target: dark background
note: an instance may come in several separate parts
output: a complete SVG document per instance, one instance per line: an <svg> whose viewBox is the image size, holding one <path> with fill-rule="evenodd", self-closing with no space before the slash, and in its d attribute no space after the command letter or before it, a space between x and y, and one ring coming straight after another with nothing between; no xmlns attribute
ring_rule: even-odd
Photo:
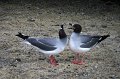
<svg viewBox="0 0 120 79"><path fill-rule="evenodd" d="M102 1L102 2L107 4L108 5L115 4L120 5L120 0L0 0L1 2L8 3L18 3L22 2L33 3L37 3L43 1L49 2L47 1L54 2L64 2L62 3L66 2L70 2L77 1L89 3L87 2L92 1L96 1L94 2L98 1Z"/></svg>

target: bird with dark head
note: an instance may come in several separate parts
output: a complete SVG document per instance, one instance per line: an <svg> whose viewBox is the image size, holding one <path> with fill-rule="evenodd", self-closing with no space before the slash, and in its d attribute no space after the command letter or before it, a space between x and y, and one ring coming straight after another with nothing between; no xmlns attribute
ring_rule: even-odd
<svg viewBox="0 0 120 79"><path fill-rule="evenodd" d="M83 56L84 58L83 54L84 56L85 52L87 52L94 47L99 43L104 40L111 35L107 34L108 35L101 35L103 36L99 35L95 35L97 36L91 35L84 35L80 34L80 33L82 29L81 25L77 24L72 25L71 23L73 31L70 37L69 45L71 50L76 54L76 56L74 60L71 62L75 64L79 64L79 65L84 63L83 60ZM81 52L82 56L81 60L79 60L79 55Z"/></svg>
<svg viewBox="0 0 120 79"><path fill-rule="evenodd" d="M74 24L73 27L74 32L76 33L80 33L82 29L81 25L77 24Z"/></svg>
<svg viewBox="0 0 120 79"><path fill-rule="evenodd" d="M67 36L64 30L63 25L61 25L61 27L59 31L59 38L61 39L67 37Z"/></svg>
<svg viewBox="0 0 120 79"><path fill-rule="evenodd" d="M72 25L71 22L69 25L73 26L67 29L74 29L72 30L76 33L80 33L82 29L81 25L77 24Z"/></svg>
<svg viewBox="0 0 120 79"><path fill-rule="evenodd" d="M36 48L38 48L41 53L48 54L49 56L50 63L55 66L58 65L58 64L54 56L52 56L60 53L65 49L65 48L68 42L68 39L63 27L63 25L61 25L61 27L59 31L59 38L51 38L53 37L49 38L51 37L43 38L37 38L23 35L22 33L18 32L19 33L15 36L17 36L25 40L25 43L29 44L35 47Z"/></svg>

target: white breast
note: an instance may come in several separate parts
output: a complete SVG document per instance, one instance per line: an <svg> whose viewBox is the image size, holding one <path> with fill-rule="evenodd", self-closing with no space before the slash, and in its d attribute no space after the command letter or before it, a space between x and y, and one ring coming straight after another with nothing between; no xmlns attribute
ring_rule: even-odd
<svg viewBox="0 0 120 79"><path fill-rule="evenodd" d="M70 38L69 45L71 50L76 53L82 53L86 52L90 50L90 48L82 48L79 46L83 43L80 43L80 39L78 38L80 38L79 34L73 33L72 34Z"/></svg>

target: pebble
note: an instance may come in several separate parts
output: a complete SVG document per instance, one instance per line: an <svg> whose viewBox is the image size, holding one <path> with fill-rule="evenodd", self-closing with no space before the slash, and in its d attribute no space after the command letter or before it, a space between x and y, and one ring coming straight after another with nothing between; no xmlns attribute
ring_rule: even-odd
<svg viewBox="0 0 120 79"><path fill-rule="evenodd" d="M95 27L95 25L91 25L91 27Z"/></svg>
<svg viewBox="0 0 120 79"><path fill-rule="evenodd" d="M40 60L45 60L45 58L37 58Z"/></svg>
<svg viewBox="0 0 120 79"><path fill-rule="evenodd" d="M10 66L16 67L18 66L14 64L10 64Z"/></svg>
<svg viewBox="0 0 120 79"><path fill-rule="evenodd" d="M36 21L35 20L31 18L32 19L28 19L27 21L32 22Z"/></svg>
<svg viewBox="0 0 120 79"><path fill-rule="evenodd" d="M21 59L19 58L14 59L19 62L21 62Z"/></svg>
<svg viewBox="0 0 120 79"><path fill-rule="evenodd" d="M101 25L102 28L107 28L107 26L105 25Z"/></svg>
<svg viewBox="0 0 120 79"><path fill-rule="evenodd" d="M116 76L114 75L109 76L110 79L116 79Z"/></svg>
<svg viewBox="0 0 120 79"><path fill-rule="evenodd" d="M70 66L70 65L71 64L67 65Z"/></svg>

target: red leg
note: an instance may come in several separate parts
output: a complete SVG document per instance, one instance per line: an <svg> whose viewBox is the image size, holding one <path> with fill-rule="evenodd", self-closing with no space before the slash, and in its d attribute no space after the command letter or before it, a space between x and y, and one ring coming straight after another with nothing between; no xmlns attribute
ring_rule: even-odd
<svg viewBox="0 0 120 79"><path fill-rule="evenodd" d="M59 65L58 64L56 61L55 57L52 55L51 54L49 61L50 59L50 63L55 66Z"/></svg>
<svg viewBox="0 0 120 79"><path fill-rule="evenodd" d="M81 56L82 57L79 63L80 64L85 64L85 59L84 61L85 54L83 52Z"/></svg>
<svg viewBox="0 0 120 79"><path fill-rule="evenodd" d="M77 64L80 65L84 64L84 54L82 54L82 56L81 61L79 58L79 54L76 54L75 58L72 62L73 64Z"/></svg>
<svg viewBox="0 0 120 79"><path fill-rule="evenodd" d="M72 60L73 65L74 64L77 64L79 60L79 53L77 53L78 54L75 54L74 60Z"/></svg>

